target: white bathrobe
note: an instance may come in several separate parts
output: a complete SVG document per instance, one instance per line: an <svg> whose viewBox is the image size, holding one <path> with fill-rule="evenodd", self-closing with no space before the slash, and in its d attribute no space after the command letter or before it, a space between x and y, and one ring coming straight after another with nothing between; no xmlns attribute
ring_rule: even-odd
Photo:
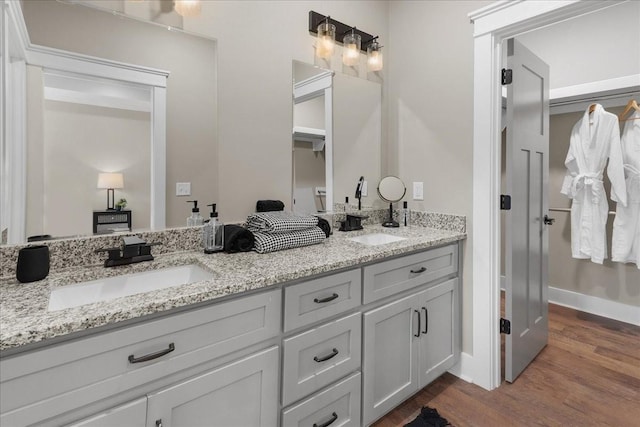
<svg viewBox="0 0 640 427"><path fill-rule="evenodd" d="M574 126L571 133L569 150L565 162L567 169L561 192L572 199L571 216L571 238L572 254L573 258L590 259L600 265L607 256L606 225L609 207L603 184L603 173L606 165L608 176L612 184L611 199L626 207L627 203L618 119L615 115L605 111L601 105L596 104L594 112L590 114L587 108L583 116Z"/></svg>
<svg viewBox="0 0 640 427"><path fill-rule="evenodd" d="M640 269L640 113L636 112L632 119L625 122L621 143L626 178L627 200L627 206L625 207L618 203L613 227L612 250L612 260L624 263L628 262L633 263Z"/></svg>

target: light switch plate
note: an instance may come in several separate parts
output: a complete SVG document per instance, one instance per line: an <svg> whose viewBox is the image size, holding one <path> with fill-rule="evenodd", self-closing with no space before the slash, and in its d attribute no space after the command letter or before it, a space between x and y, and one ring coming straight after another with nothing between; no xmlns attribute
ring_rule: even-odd
<svg viewBox="0 0 640 427"><path fill-rule="evenodd" d="M413 200L424 200L423 189L423 182L413 182Z"/></svg>
<svg viewBox="0 0 640 427"><path fill-rule="evenodd" d="M361 190L361 194L363 197L367 197L368 193L368 184L366 180L364 180L363 183Z"/></svg>
<svg viewBox="0 0 640 427"><path fill-rule="evenodd" d="M191 194L191 183L189 182L178 182L180 183L176 183L176 196L190 196Z"/></svg>

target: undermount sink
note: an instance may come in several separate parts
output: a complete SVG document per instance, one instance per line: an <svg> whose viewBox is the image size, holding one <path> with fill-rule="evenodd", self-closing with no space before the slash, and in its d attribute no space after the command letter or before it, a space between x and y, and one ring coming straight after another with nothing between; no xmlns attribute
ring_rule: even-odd
<svg viewBox="0 0 640 427"><path fill-rule="evenodd" d="M346 239L348 240L367 245L372 246L380 245L385 244L406 240L406 238L404 237L395 236L383 233L374 233L372 234L367 234L359 236L353 237Z"/></svg>
<svg viewBox="0 0 640 427"><path fill-rule="evenodd" d="M212 279L212 273L195 264L178 266L159 269L111 277L69 285L54 289L50 295L48 310L55 311L91 303L106 301L118 298L181 285Z"/></svg>

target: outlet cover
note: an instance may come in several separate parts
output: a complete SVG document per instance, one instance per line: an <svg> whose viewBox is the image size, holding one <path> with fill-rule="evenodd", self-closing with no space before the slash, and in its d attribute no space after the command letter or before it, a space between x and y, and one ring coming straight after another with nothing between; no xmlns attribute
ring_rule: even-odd
<svg viewBox="0 0 640 427"><path fill-rule="evenodd" d="M176 196L190 196L191 194L191 183L189 182L178 182L180 183L176 183Z"/></svg>
<svg viewBox="0 0 640 427"><path fill-rule="evenodd" d="M363 183L361 190L361 194L363 197L367 197L368 195L368 184L366 180L364 180Z"/></svg>
<svg viewBox="0 0 640 427"><path fill-rule="evenodd" d="M423 189L423 182L413 182L413 200L424 200Z"/></svg>

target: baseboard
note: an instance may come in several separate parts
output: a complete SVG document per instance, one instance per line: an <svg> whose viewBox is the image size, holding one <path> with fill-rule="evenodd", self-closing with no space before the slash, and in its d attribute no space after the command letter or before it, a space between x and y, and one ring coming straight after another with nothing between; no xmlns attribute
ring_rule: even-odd
<svg viewBox="0 0 640 427"><path fill-rule="evenodd" d="M548 292L548 298L550 303L568 307L581 311L640 326L640 307L625 304L601 298L553 287L549 287Z"/></svg>
<svg viewBox="0 0 640 427"><path fill-rule="evenodd" d="M448 372L465 381L473 384L472 367L473 369L473 357L469 354L462 351L459 362L451 368Z"/></svg>

